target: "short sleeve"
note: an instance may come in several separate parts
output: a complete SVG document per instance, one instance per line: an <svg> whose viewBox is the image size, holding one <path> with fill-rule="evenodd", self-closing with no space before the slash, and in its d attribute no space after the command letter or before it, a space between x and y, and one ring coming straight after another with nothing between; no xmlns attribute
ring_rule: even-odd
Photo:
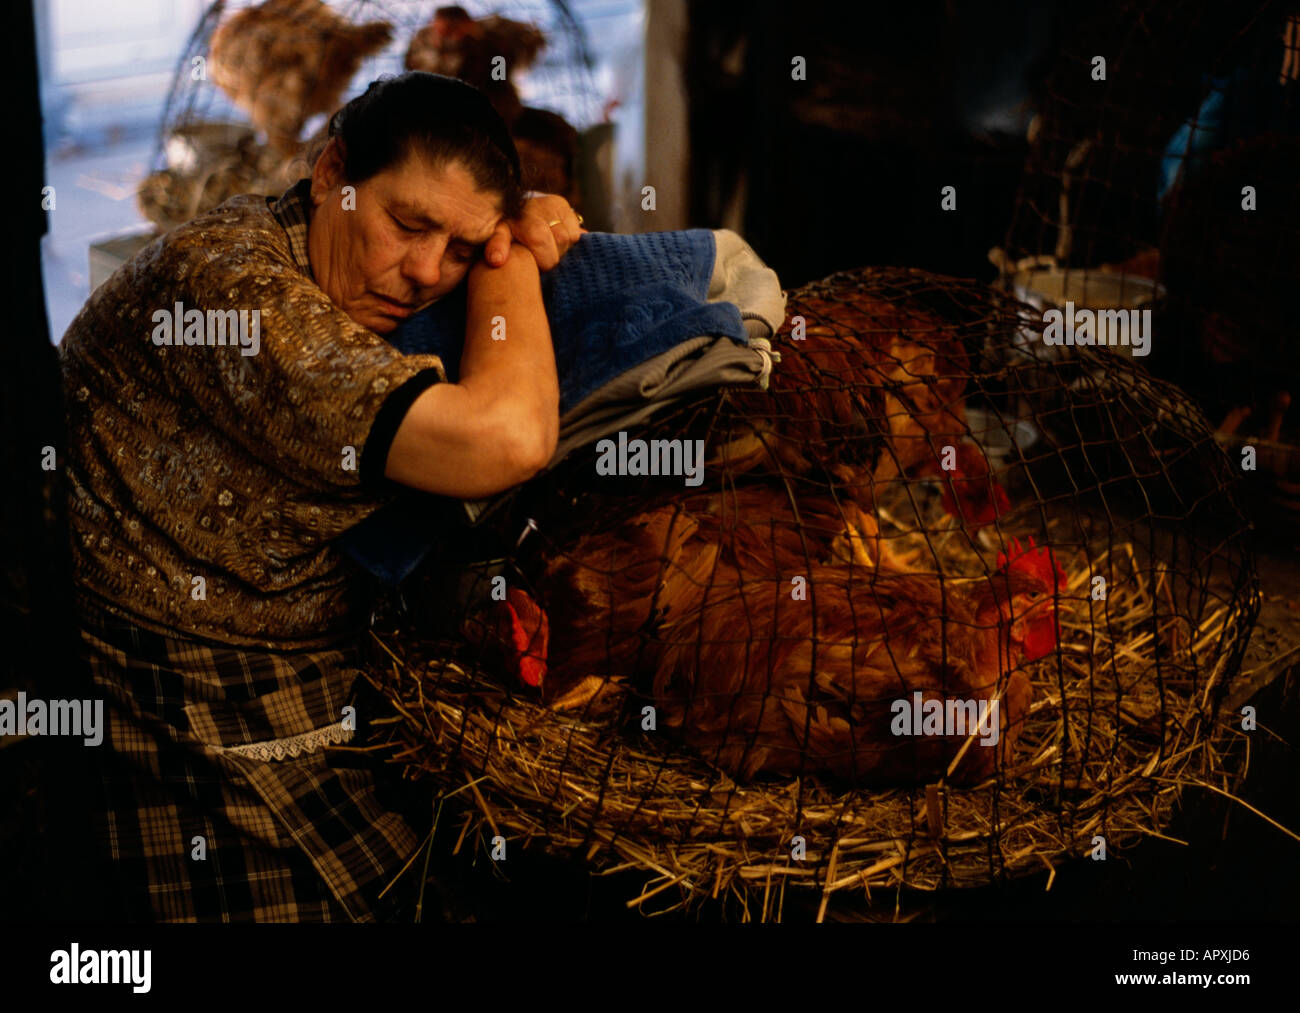
<svg viewBox="0 0 1300 1013"><path fill-rule="evenodd" d="M288 262L272 255L258 256L256 245L235 244L191 272L179 271L180 282L174 285L177 313L239 310L240 343L222 346L174 344L153 349L167 363L163 371L182 398L191 399L204 423L219 427L257 459L299 485L318 490L369 484L382 475L389 445L407 409L422 390L446 378L440 358L433 355L406 356L336 307L320 288Z"/></svg>

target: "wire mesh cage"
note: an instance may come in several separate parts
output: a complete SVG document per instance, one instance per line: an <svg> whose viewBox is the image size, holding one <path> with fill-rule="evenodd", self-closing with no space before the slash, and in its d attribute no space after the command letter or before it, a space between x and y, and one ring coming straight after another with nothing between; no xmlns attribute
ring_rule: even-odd
<svg viewBox="0 0 1300 1013"><path fill-rule="evenodd" d="M138 202L145 216L169 229L241 192L276 194L305 172L304 140L323 128L326 117L377 77L413 68L459 77L484 90L513 131L529 187L579 198L579 133L600 121L603 112L584 28L563 0L508 0L450 6L413 0L348 0L327 4L318 0L215 0L205 11L182 53L163 112L154 171L139 185Z"/></svg>
<svg viewBox="0 0 1300 1013"><path fill-rule="evenodd" d="M1115 0L1087 7L1087 14L1068 26L1066 41L1053 56L1030 131L1030 152L1004 250L992 254L1010 288L1037 305L1153 309L1155 337L1144 365L1186 388L1207 412L1226 446L1255 446L1260 462L1249 478L1275 531L1300 534L1300 427L1288 409L1300 384L1290 280L1300 272L1300 197L1294 183L1300 147L1300 6L1289 0L1232 4Z"/></svg>
<svg viewBox="0 0 1300 1013"><path fill-rule="evenodd" d="M412 776L431 779L460 827L457 847L527 842L602 870L639 869L647 883L632 903L651 913L715 902L745 918L780 919L789 890L827 909L863 892L978 886L1161 833L1187 784L1218 783L1229 724L1220 712L1259 605L1255 574L1233 470L1200 412L1180 391L1106 348L1067 358L1048 354L1037 310L986 286L903 269L858 269L792 291L769 391L734 388L668 411L644 429L569 456L495 515L480 562L449 570L466 535L453 532L434 563L404 587L405 614L376 627L374 682L398 712L379 748Z"/></svg>

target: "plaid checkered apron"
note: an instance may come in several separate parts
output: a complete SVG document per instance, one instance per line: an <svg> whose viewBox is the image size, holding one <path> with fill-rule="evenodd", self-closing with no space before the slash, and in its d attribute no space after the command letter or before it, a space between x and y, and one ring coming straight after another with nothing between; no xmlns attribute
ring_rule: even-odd
<svg viewBox="0 0 1300 1013"><path fill-rule="evenodd" d="M411 797L381 797L391 787L354 753L326 747L350 737L342 718L359 670L356 649L272 653L218 646L151 632L83 601L81 637L97 692L104 697L109 730L101 750L105 807L97 816L98 846L114 867L124 915L131 920L192 921L372 921L401 919L413 877L408 876L381 899L380 894L420 846L419 816L411 817Z"/></svg>

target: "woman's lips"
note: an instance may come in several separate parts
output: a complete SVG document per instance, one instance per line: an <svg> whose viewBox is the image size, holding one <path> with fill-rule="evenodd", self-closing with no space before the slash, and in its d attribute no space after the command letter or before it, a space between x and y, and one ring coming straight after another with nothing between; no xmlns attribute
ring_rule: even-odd
<svg viewBox="0 0 1300 1013"><path fill-rule="evenodd" d="M381 309L392 315L396 315L407 316L414 312L416 307L408 304L402 303L381 295L375 294L375 298L381 305Z"/></svg>

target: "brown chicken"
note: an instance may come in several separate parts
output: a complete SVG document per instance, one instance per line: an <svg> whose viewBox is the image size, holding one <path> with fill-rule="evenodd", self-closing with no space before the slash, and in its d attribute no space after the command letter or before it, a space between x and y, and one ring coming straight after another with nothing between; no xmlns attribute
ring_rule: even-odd
<svg viewBox="0 0 1300 1013"><path fill-rule="evenodd" d="M964 745L966 752L951 775L957 783L982 780L1008 761L1032 697L1031 683L1019 663L1038 659L1055 648L1057 632L1052 594L1061 576L1049 552L1013 554L989 580L942 584L930 575L882 570L852 577L845 566L819 565L807 571L806 599L797 594L791 576L753 579L721 566L713 583L660 622L653 694L664 724L679 731L686 743L738 777L749 778L761 772L827 774L861 784L905 784L945 775ZM984 714L979 736L966 747L976 724L939 726L918 737L920 713L937 705L942 713L965 707Z"/></svg>
<svg viewBox="0 0 1300 1013"><path fill-rule="evenodd" d="M319 0L269 0L261 5L241 11L220 25L212 37L209 65L213 81L247 112L254 125L266 134L270 146L284 156L296 151L304 122L316 114L333 112L363 60L381 51L392 38L392 25L380 21L354 25Z"/></svg>
<svg viewBox="0 0 1300 1013"><path fill-rule="evenodd" d="M839 562L863 572L883 558L889 564L903 564L880 538L874 517L862 514L851 500L811 495L800 496L797 504L783 487L753 485L677 499L636 515L609 531L590 533L548 563L538 588L547 610L559 618L552 633L546 697L553 699L587 676L626 675L653 658L653 645L645 638L658 614L682 612L707 585L720 561L751 576L773 577L806 570L815 563ZM546 622L529 613L520 625L528 630Z"/></svg>
<svg viewBox="0 0 1300 1013"><path fill-rule="evenodd" d="M511 76L529 68L546 44L545 36L531 25L492 15L475 20L460 6L438 7L431 22L413 36L404 61L407 68L457 77L484 92L508 126L519 154L525 188L564 196L573 205L579 204L577 173L578 133L563 117L551 111L523 106ZM505 63L495 63L499 56Z"/></svg>
<svg viewBox="0 0 1300 1013"><path fill-rule="evenodd" d="M690 595L706 587L719 558L752 578L805 572L811 565L834 562L864 570L882 564L899 570L911 564L916 553L899 553L881 538L874 516L862 513L852 499L799 492L773 485L755 484L679 498L631 517L611 530L585 534L571 549L550 558L538 587L548 610L560 618L551 636L545 694L548 700L558 699L587 677L628 675L642 661L653 657L646 635L658 614L687 608ZM515 672L521 665L507 644L531 641L531 632L550 625L535 603L513 603L519 622L498 637L510 659L505 668Z"/></svg>
<svg viewBox="0 0 1300 1013"><path fill-rule="evenodd" d="M954 777L980 780L1007 758L1032 695L1028 679L1015 665L1050 653L1057 641L1051 593L1060 574L1047 550L1022 552L1017 545L992 579L941 583L930 574L899 572L873 521L852 503L823 496L791 496L784 488L757 485L681 499L637 515L610 531L591 533L550 564L539 583L538 594L552 622L545 698L569 705L588 701L608 677L627 676L649 685L665 726L676 729L687 743L734 774L821 772L863 783L899 783L944 773L967 736L900 738L891 734L892 706L918 692L923 702L940 698L986 702L1001 692L996 749L970 745ZM802 596L793 578L806 579Z"/></svg>
<svg viewBox="0 0 1300 1013"><path fill-rule="evenodd" d="M677 594L705 585L716 555L699 544L699 523L677 505L671 504L634 516L612 530L582 537L571 550L551 559L537 589L547 612L556 619L552 624L545 697L552 702L586 678L629 676L641 663L650 645L644 635L657 611L671 606L661 595L669 579Z"/></svg>
<svg viewBox="0 0 1300 1013"><path fill-rule="evenodd" d="M928 314L851 290L832 298L806 294L790 303L779 368L774 370L769 391L738 391L729 395L729 426L711 448L710 469L732 475L750 472L783 475L821 475L854 498L865 513L873 511L875 486L899 477L937 476L950 480L944 501L950 512L974 527L990 523L1008 506L1006 494L990 476L986 457L969 437L962 395L969 380L969 359L957 327ZM802 315L808 323L802 340L790 340L793 317ZM943 469L943 447L954 447L956 469Z"/></svg>
<svg viewBox="0 0 1300 1013"><path fill-rule="evenodd" d="M459 78L474 86L486 95L508 126L513 126L523 107L510 75L528 68L545 45L545 36L533 26L494 15L475 20L461 6L445 6L437 9L431 22L415 34L409 44L405 60L406 68ZM504 59L504 65L495 63L498 57Z"/></svg>

